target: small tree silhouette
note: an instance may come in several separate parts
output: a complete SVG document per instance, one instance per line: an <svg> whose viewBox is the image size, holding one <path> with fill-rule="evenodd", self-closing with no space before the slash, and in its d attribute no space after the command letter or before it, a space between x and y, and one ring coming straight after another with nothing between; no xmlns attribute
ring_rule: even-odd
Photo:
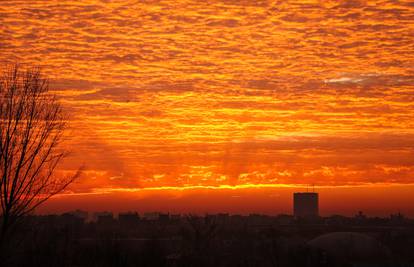
<svg viewBox="0 0 414 267"><path fill-rule="evenodd" d="M4 245L9 235L21 217L28 214L52 196L62 191L79 176L80 170L69 176L62 177L55 174L56 167L67 153L59 148L66 125L66 121L60 104L54 95L49 92L48 81L42 77L39 69L30 69L23 71L16 65L8 68L0 75L0 191L1 214L0 246Z"/></svg>

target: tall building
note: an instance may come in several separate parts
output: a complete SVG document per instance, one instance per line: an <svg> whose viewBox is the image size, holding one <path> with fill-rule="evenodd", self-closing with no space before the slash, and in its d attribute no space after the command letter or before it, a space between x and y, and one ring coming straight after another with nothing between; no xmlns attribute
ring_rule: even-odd
<svg viewBox="0 0 414 267"><path fill-rule="evenodd" d="M310 217L318 217L319 215L318 198L318 193L310 192L303 192L299 193L294 193L294 216L303 218L305 217L309 218Z"/></svg>

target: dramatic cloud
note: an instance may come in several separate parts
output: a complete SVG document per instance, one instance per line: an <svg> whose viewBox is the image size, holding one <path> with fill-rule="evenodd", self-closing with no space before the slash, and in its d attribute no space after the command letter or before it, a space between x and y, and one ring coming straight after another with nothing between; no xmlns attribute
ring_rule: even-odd
<svg viewBox="0 0 414 267"><path fill-rule="evenodd" d="M84 178L70 188L74 192L90 193L111 188L131 189L153 187L273 185L300 185L309 184L339 186L384 183L414 183L414 75L413 64L414 6L405 1L341 1L310 2L306 1L174 1L44 1L1 1L0 6L0 62L5 63L21 62L28 65L40 65L51 80L51 86L59 95L70 114L72 129L66 145L74 152L61 169L71 170L83 162L88 166Z"/></svg>

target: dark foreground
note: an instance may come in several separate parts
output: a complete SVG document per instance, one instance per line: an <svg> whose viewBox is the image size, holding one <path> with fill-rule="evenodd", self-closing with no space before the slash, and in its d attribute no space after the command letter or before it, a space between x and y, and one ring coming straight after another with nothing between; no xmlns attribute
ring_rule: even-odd
<svg viewBox="0 0 414 267"><path fill-rule="evenodd" d="M356 266L408 266L414 266L414 222L397 215L390 218L367 218L361 215L351 218L336 216L311 220L299 220L287 215L282 215L275 217L256 215L245 216L221 214L202 217L161 215L141 220L136 214L123 214L117 220L110 216L100 216L95 222L86 222L80 217L70 214L59 215L26 217L21 229L8 243L8 251L0 266L80 266L142 266L146 267L169 266L247 266L271 266L278 267L287 266L315 267Z"/></svg>

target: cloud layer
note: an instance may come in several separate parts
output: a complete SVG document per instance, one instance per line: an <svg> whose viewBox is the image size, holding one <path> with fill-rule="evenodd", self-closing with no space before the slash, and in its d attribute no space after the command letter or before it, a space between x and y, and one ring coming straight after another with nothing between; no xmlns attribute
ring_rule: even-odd
<svg viewBox="0 0 414 267"><path fill-rule="evenodd" d="M407 1L341 1L314 1L256 1L254 5L249 1L81 1L13 1L0 2L0 61L4 63L19 62L30 65L40 65L51 80L51 86L61 98L71 116L71 129L67 145L74 152L61 169L70 170L85 161L87 168L84 178L71 189L75 192L89 192L101 187L128 188L163 186L176 186L264 184L295 184L350 185L372 183L414 183L414 56L413 52L414 20L414 6Z"/></svg>

